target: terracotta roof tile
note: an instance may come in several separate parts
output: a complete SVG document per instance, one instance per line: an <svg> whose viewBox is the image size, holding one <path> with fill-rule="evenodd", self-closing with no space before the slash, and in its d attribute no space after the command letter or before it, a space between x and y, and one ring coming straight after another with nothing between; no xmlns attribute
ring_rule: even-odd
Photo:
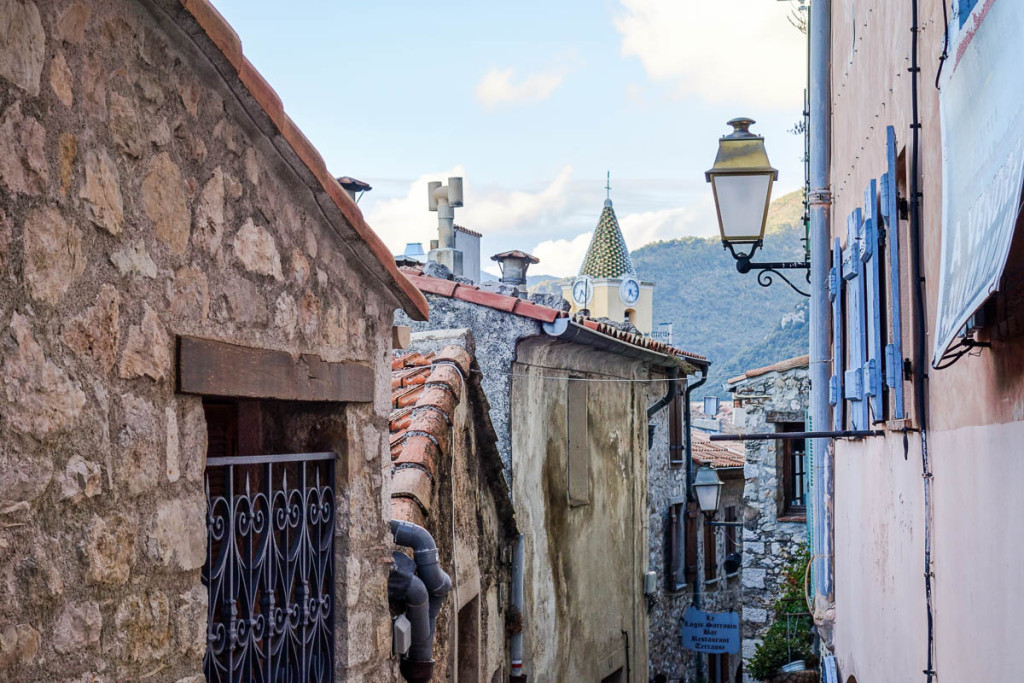
<svg viewBox="0 0 1024 683"><path fill-rule="evenodd" d="M237 34L208 0L180 0L182 5L216 49L227 61L239 77L239 81L277 129L282 138L306 167L374 257L380 262L405 311L418 319L426 320L429 312L428 305L421 291L399 271L390 252L382 240L366 223L362 213L335 178L328 173L321 155L285 112L279 97L243 54L241 42Z"/></svg>
<svg viewBox="0 0 1024 683"><path fill-rule="evenodd" d="M745 373L726 380L728 384L733 384L744 380L774 372L781 372L800 367L807 367L809 364L809 355L803 355L781 361L774 364L746 371Z"/></svg>
<svg viewBox="0 0 1024 683"><path fill-rule="evenodd" d="M453 229L457 231L462 232L468 235L478 237L478 238L482 237L482 234L478 232L460 225L453 225Z"/></svg>
<svg viewBox="0 0 1024 683"><path fill-rule="evenodd" d="M419 504L426 514L430 514L431 504L432 478L425 470L418 467L407 466L395 470L392 477L392 497L412 498Z"/></svg>
<svg viewBox="0 0 1024 683"><path fill-rule="evenodd" d="M425 526L425 518L422 510L416 502L407 498L392 498L391 503L391 514L393 519L405 521L421 526Z"/></svg>
<svg viewBox="0 0 1024 683"><path fill-rule="evenodd" d="M422 354L415 352L399 353L393 356L391 401L394 408L390 416L390 449L393 467L392 478L392 517L423 525L429 515L432 479L436 475L440 456L447 453L452 418L463 393L464 381L470 370L472 358L464 348L450 344L437 353Z"/></svg>
<svg viewBox="0 0 1024 683"><path fill-rule="evenodd" d="M692 459L699 464L709 464L714 468L722 468L743 467L745 463L745 454L741 451L737 451L724 444L717 442L712 442L705 433L694 430L692 434Z"/></svg>

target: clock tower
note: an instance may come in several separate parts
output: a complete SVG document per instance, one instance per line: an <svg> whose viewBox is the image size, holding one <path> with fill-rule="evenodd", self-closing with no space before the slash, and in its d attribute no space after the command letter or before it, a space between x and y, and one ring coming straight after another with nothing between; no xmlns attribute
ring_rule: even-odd
<svg viewBox="0 0 1024 683"><path fill-rule="evenodd" d="M563 285L563 297L570 302L572 314L587 310L591 318L605 317L618 322L629 321L643 334L650 335L653 325L653 283L639 281L616 217L610 197L610 186L606 185L609 195L606 199L595 231L577 278L567 285Z"/></svg>

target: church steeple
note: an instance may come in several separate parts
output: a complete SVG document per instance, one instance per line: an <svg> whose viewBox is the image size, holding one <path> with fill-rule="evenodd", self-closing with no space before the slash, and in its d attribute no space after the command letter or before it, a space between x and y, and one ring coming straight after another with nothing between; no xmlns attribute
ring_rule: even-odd
<svg viewBox="0 0 1024 683"><path fill-rule="evenodd" d="M610 197L610 171L606 183L606 199L597 225L579 274L597 278L620 278L626 275L636 275L627 246L619 226Z"/></svg>

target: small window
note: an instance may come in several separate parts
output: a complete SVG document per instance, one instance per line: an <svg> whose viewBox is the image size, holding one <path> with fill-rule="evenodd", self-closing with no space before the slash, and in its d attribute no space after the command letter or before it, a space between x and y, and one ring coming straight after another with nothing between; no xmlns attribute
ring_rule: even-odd
<svg viewBox="0 0 1024 683"><path fill-rule="evenodd" d="M590 503L590 487L588 427L588 386L586 381L575 381L569 379L567 395L568 427L568 492L570 505L584 505Z"/></svg>
<svg viewBox="0 0 1024 683"><path fill-rule="evenodd" d="M779 465L780 507L780 515L786 517L806 517L805 491L806 487L806 441L802 439L779 439L777 447L781 461ZM804 431L804 423L782 423L778 431L785 432Z"/></svg>
<svg viewBox="0 0 1024 683"><path fill-rule="evenodd" d="M667 512L666 533L666 569L667 591L674 592L682 590L686 584L686 543L684 519L685 515L685 506L683 502L678 502L670 505Z"/></svg>
<svg viewBox="0 0 1024 683"><path fill-rule="evenodd" d="M705 581L710 581L718 578L717 565L717 528L709 524L705 523L703 527L704 533L704 575Z"/></svg>
<svg viewBox="0 0 1024 683"><path fill-rule="evenodd" d="M682 396L677 394L669 405L669 463L673 466L680 466L684 464L685 457L685 444L683 438L683 416L682 412L683 404Z"/></svg>

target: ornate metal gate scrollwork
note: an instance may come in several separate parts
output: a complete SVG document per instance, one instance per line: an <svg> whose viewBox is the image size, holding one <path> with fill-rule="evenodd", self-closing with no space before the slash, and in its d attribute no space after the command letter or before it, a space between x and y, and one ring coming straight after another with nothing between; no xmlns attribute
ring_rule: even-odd
<svg viewBox="0 0 1024 683"><path fill-rule="evenodd" d="M283 682L332 681L334 664L334 531L335 520L334 453L208 458L206 476L208 546L202 581L208 588L209 603L207 645L203 668L208 682L264 681Z"/></svg>

